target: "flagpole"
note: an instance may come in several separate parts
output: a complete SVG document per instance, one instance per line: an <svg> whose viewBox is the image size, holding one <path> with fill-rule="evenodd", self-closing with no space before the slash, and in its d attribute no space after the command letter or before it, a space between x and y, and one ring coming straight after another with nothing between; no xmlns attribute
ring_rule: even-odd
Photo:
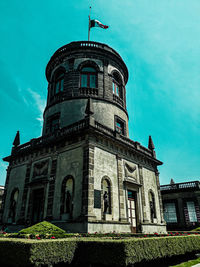
<svg viewBox="0 0 200 267"><path fill-rule="evenodd" d="M88 41L90 41L90 27L91 29L90 25L91 27L90 23L90 19L91 9L91 5L90 7L89 15L89 19L88 32Z"/></svg>

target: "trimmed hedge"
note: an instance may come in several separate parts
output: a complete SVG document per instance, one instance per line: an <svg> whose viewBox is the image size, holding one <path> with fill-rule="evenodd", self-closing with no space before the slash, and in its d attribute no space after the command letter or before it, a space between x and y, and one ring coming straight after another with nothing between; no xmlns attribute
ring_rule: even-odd
<svg viewBox="0 0 200 267"><path fill-rule="evenodd" d="M200 236L192 236L171 237L147 238L136 238L121 240L114 240L92 241L86 239L86 241L81 241L78 246L79 250L79 263L89 263L107 265L117 265L126 266L130 264L138 263L142 262L146 262L174 256L182 255L189 252L194 252L200 250ZM88 255L87 260L83 255Z"/></svg>
<svg viewBox="0 0 200 267"><path fill-rule="evenodd" d="M16 239L12 238L8 239L0 239L0 266L18 266L22 267L31 266L38 266L42 265L55 264L60 262L64 262L70 264L74 257L75 251L77 247L77 243L74 239L72 240L69 239L65 240L61 239L53 240L34 240Z"/></svg>
<svg viewBox="0 0 200 267"><path fill-rule="evenodd" d="M125 266L131 264L150 261L173 256L182 255L189 252L194 252L200 250L200 236L194 235L189 236L173 237L134 238L118 240L94 238L67 239L41 240L9 239L0 239L0 255L4 255L0 259L1 266L11 265L14 266L30 266L32 265L37 266L47 264L53 264L61 262L79 264L81 265L86 264L110 265Z"/></svg>
<svg viewBox="0 0 200 267"><path fill-rule="evenodd" d="M137 240L136 243L132 242L128 240L125 241L126 265L131 264L138 262L145 261L150 261L173 256L183 255L187 253L194 252L200 250L200 236L183 236L181 237L176 237L154 238L148 238L144 240Z"/></svg>

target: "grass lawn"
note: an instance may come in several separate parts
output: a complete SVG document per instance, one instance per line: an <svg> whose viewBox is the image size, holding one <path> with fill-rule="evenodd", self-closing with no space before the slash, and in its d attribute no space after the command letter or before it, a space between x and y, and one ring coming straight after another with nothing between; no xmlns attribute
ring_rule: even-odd
<svg viewBox="0 0 200 267"><path fill-rule="evenodd" d="M200 258L197 258L197 259L186 261L188 262L183 262L183 263L176 265L171 266L173 267L188 267L193 266L199 263L200 263Z"/></svg>

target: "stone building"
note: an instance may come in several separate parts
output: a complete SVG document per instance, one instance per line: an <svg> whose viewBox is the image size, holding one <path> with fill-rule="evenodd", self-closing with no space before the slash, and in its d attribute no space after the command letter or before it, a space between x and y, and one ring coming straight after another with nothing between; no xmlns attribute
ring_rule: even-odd
<svg viewBox="0 0 200 267"><path fill-rule="evenodd" d="M171 179L171 183L167 185L163 185L160 187L162 196L164 213L164 218L167 224L167 230L188 230L193 229L200 226L200 181L194 181L182 183L175 183Z"/></svg>
<svg viewBox="0 0 200 267"><path fill-rule="evenodd" d="M11 155L3 159L9 163L5 188L4 208L3 219L4 223L14 223L23 225L27 222L35 223L42 220L48 220L71 232L149 232L166 232L166 225L163 219L162 205L157 166L162 164L156 157L151 137L149 137L149 148L144 147L139 143L129 139L128 116L126 105L126 91L125 87L128 80L128 69L119 54L113 49L105 44L94 42L73 42L58 49L51 58L46 68L46 76L48 83L48 94L47 103L44 113L43 135L20 146L19 131L14 141Z"/></svg>

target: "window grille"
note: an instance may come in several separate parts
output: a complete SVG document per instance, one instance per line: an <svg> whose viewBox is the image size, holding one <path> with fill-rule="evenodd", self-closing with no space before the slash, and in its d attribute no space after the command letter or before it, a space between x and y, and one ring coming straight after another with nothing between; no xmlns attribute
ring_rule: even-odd
<svg viewBox="0 0 200 267"><path fill-rule="evenodd" d="M192 222L197 222L197 219L195 206L193 201L188 201L187 204L188 213L189 217L189 221Z"/></svg>
<svg viewBox="0 0 200 267"><path fill-rule="evenodd" d="M175 203L165 203L164 206L164 218L167 223L175 223L177 222L177 218L176 209Z"/></svg>

